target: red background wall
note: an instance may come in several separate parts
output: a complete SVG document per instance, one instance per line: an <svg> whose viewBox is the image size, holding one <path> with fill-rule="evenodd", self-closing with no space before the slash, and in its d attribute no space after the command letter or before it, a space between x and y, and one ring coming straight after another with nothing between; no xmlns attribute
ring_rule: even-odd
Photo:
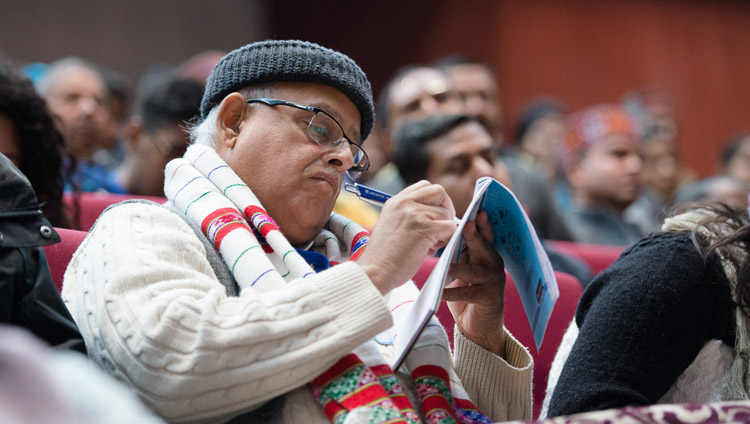
<svg viewBox="0 0 750 424"><path fill-rule="evenodd" d="M406 2L276 2L271 4L271 36L306 38L343 51L355 58L368 73L377 92L399 66L410 63L428 63L444 55L462 53L494 65L502 87L506 120L511 126L522 104L538 93L558 96L573 110L595 103L617 101L630 89L657 86L665 88L673 97L680 125L680 146L685 163L702 175L713 174L716 161L726 139L738 130L750 128L750 2L735 1L659 0L604 1L538 0L430 1L419 0Z"/></svg>

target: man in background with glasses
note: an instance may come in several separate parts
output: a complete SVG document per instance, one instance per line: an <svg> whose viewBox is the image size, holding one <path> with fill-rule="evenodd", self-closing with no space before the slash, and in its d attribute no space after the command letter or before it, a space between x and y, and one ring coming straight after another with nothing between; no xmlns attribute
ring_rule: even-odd
<svg viewBox="0 0 750 424"><path fill-rule="evenodd" d="M416 273L425 257L445 245L455 230L455 209L443 188L421 180L387 201L371 236L354 222L331 212L347 171L353 179L370 165L362 146L373 125L374 115L370 85L361 69L347 56L310 42L269 40L248 45L227 54L211 72L201 103L201 120L192 131L193 143L182 157L166 165L164 186L168 207L146 202L127 202L105 211L72 260L66 274L62 295L77 322L95 362L132 386L147 404L170 422L412 422L462 417L463 422L530 418L531 357L502 327L504 275L503 262L491 246L491 230L484 214L464 230L470 261L450 269L457 281L445 293L456 318L455 353L451 355L444 329L433 318L400 368L392 371L393 341L417 293L409 278Z"/></svg>

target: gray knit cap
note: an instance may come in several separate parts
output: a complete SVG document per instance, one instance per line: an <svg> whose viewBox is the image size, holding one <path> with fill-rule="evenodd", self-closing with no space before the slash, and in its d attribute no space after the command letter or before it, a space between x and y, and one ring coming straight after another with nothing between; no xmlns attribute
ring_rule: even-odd
<svg viewBox="0 0 750 424"><path fill-rule="evenodd" d="M242 88L270 82L307 82L324 84L337 89L346 95L359 110L361 117L360 132L364 141L371 131L374 120L374 109L371 86L363 71L352 59L341 53L310 42L295 40L268 40L249 44L228 53L216 65L209 76L200 108L202 120L227 95Z"/></svg>

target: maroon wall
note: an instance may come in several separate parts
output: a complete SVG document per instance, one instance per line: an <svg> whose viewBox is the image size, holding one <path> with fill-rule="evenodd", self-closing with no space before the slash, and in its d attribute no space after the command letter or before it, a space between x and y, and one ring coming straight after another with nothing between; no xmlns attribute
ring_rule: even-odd
<svg viewBox="0 0 750 424"><path fill-rule="evenodd" d="M607 1L583 0L485 0L481 1L416 0L367 2L301 1L271 2L270 7L270 33L277 37L301 37L339 49L353 56L369 75L376 90L380 89L394 71L404 64L431 61L444 55L459 52L493 64L503 87L506 120L512 122L523 102L538 94L550 94L563 99L572 110L602 101L618 101L625 92L634 88L661 86L670 92L675 103L681 128L681 150L686 163L702 175L713 173L716 160L726 138L737 130L750 126L750 3L741 1L655 0Z"/></svg>

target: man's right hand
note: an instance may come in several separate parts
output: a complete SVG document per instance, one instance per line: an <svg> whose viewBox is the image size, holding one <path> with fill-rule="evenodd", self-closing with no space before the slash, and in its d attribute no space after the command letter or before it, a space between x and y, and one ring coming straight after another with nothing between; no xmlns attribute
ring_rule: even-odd
<svg viewBox="0 0 750 424"><path fill-rule="evenodd" d="M443 186L421 181L406 188L385 203L377 223L372 231L367 248L356 260L380 291L385 294L404 283L417 272L425 257L433 254L440 248L445 246L456 229L455 218L455 209Z"/></svg>

